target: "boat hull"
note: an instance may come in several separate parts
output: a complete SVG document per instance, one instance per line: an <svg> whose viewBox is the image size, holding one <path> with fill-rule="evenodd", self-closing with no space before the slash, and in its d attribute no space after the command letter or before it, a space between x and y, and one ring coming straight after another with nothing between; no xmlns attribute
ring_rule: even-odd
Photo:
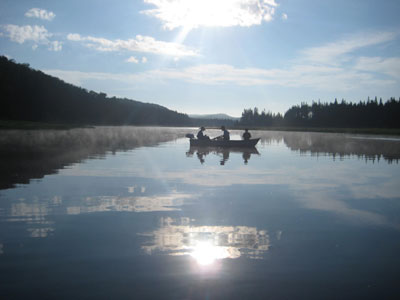
<svg viewBox="0 0 400 300"><path fill-rule="evenodd" d="M259 140L259 138L255 139L245 140L231 140L227 141L223 140L206 140L190 139L190 146L205 147L211 146L212 147L231 147L235 148L239 147L240 148L245 147L249 148L250 147L255 147Z"/></svg>

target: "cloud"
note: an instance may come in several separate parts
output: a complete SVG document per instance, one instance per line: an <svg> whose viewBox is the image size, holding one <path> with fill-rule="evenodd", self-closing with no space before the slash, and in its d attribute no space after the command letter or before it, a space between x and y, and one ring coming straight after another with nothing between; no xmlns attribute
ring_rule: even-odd
<svg viewBox="0 0 400 300"><path fill-rule="evenodd" d="M147 58L146 57L142 57L140 60L137 58L133 56L129 57L126 61L126 62L138 64L139 62L143 63L143 64L147 62Z"/></svg>
<svg viewBox="0 0 400 300"><path fill-rule="evenodd" d="M52 41L51 43L50 41L49 47L48 49L52 51L61 51L62 49L62 42L56 41Z"/></svg>
<svg viewBox="0 0 400 300"><path fill-rule="evenodd" d="M69 71L63 70L51 69L46 70L42 70L46 73L59 78L69 83L80 86L87 80L113 80L121 82L127 82L129 83L135 80L136 76L132 75L108 73L94 72Z"/></svg>
<svg viewBox="0 0 400 300"><path fill-rule="evenodd" d="M381 57L359 57L356 64L354 68L361 71L372 72L377 72L381 73L400 79L400 57L383 58Z"/></svg>
<svg viewBox="0 0 400 300"><path fill-rule="evenodd" d="M361 35L356 35L317 47L309 48L301 51L299 57L291 62L290 66L279 68L239 68L226 64L204 64L183 68L162 68L126 75L103 73L89 73L71 72L67 74L62 71L52 70L53 74L59 74L65 78L74 78L74 83L80 83L85 80L90 79L114 80L129 83L141 81L157 80L161 81L170 80L177 80L196 84L213 85L263 86L296 87L294 88L308 87L318 90L340 92L373 87L386 87L396 85L400 76L400 57L357 57L354 52L359 49L383 44L396 38L397 34L390 32L384 32L379 34ZM81 40L80 35L71 35L69 40ZM108 41L112 44L107 47L115 47L114 42Z"/></svg>
<svg viewBox="0 0 400 300"><path fill-rule="evenodd" d="M71 41L82 42L86 47L93 48L99 51L128 51L150 53L161 55L166 55L180 57L196 56L198 55L197 51L180 44L176 43L157 41L153 37L137 35L135 39L121 40L120 39L114 40L110 40L103 38L99 38L90 36L84 37L75 33L73 34L68 34L67 39Z"/></svg>
<svg viewBox="0 0 400 300"><path fill-rule="evenodd" d="M71 41L81 41L82 39L80 35L75 33L76 34L69 34L67 35L67 39Z"/></svg>
<svg viewBox="0 0 400 300"><path fill-rule="evenodd" d="M275 13L275 8L278 4L273 0L204 0L200 1L196 0L145 0L145 2L157 7L155 8L142 11L144 14L155 17L161 20L165 29L171 30L178 27L195 28L202 26L218 26L222 27L239 26L247 27L255 25L260 25L263 21L268 22L272 20Z"/></svg>
<svg viewBox="0 0 400 300"><path fill-rule="evenodd" d="M282 69L236 68L230 65L223 65L211 64L209 65L200 65L183 69L169 68L151 70L144 72L132 74L123 74L54 70L46 70L46 72L53 75L61 78L68 82L75 84L80 85L87 80L111 80L123 82L131 84L141 81L145 82L151 80L179 80L196 84L213 85L219 85L258 86L309 87L321 90L344 91L362 86L366 87L372 85L387 86L397 82L390 79L382 80L376 79L372 74L368 74L361 72L349 71L339 68L333 68L304 66L297 66L286 70Z"/></svg>
<svg viewBox="0 0 400 300"><path fill-rule="evenodd" d="M38 8L32 8L26 12L25 15L26 17L37 18L44 20L48 20L49 21L53 20L56 15L53 12Z"/></svg>
<svg viewBox="0 0 400 300"><path fill-rule="evenodd" d="M2 27L6 34L10 39L12 41L17 43L22 44L28 41L35 42L31 49L36 50L39 44L43 45L47 45L49 50L54 51L60 51L62 48L62 42L56 41L49 41L53 34L49 33L45 27L36 25L32 26L29 25L23 26L9 24Z"/></svg>
<svg viewBox="0 0 400 300"><path fill-rule="evenodd" d="M363 33L352 35L324 45L303 50L297 59L293 60L288 67L272 69L252 68L237 68L231 65L221 65L215 64L199 65L182 69L167 69L153 70L145 75L159 78L181 80L194 83L211 85L230 84L245 86L257 86L268 85L288 87L310 87L317 90L338 91L345 91L374 86L385 87L396 84L400 76L400 57L391 57L387 58L375 57L371 58L365 57L357 57L356 50L384 44L397 38L398 34L394 32L376 32L372 33Z"/></svg>
<svg viewBox="0 0 400 300"><path fill-rule="evenodd" d="M230 65L224 65L211 64L207 65L200 65L183 69L162 69L149 71L144 74L146 78L178 80L199 84L214 85L230 84L242 86L266 86L270 85L288 87L302 87L306 86L322 90L343 91L352 89L354 86L383 85L394 84L393 80L377 80L373 75L354 71L345 70L344 68L321 66L299 65L293 66L287 69L236 68Z"/></svg>
<svg viewBox="0 0 400 300"><path fill-rule="evenodd" d="M284 20L287 20L288 19L288 15L285 13L283 13L281 17L283 21Z"/></svg>
<svg viewBox="0 0 400 300"><path fill-rule="evenodd" d="M53 34L49 33L45 27L36 25L32 26L29 25L23 26L9 24L2 27L6 32L11 41L17 42L17 43L21 44L27 41L32 41L38 43L48 43L49 39Z"/></svg>
<svg viewBox="0 0 400 300"><path fill-rule="evenodd" d="M135 64L139 63L138 59L133 56L129 57L126 61L126 62L135 63Z"/></svg>
<svg viewBox="0 0 400 300"><path fill-rule="evenodd" d="M302 59L310 63L317 63L330 65L343 63L349 59L348 55L359 49L384 43L395 39L398 35L394 32L375 32L373 33L364 33L353 35L343 39L317 47L309 48L302 51Z"/></svg>

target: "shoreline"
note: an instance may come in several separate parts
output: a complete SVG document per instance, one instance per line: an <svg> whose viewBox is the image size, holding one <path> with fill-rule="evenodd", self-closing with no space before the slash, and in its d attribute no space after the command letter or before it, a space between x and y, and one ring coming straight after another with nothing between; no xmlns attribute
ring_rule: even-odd
<svg viewBox="0 0 400 300"><path fill-rule="evenodd" d="M257 131L261 130L268 131L282 131L305 132L337 133L369 134L378 135L389 135L400 136L400 128L328 128L306 127L278 127L236 126L227 126L228 129L235 130L243 130L247 128L251 131ZM66 130L76 128L88 128L96 126L142 126L177 127L192 127L192 125L180 126L147 125L97 125L71 124L51 123L27 121L4 120L0 120L0 130ZM207 129L218 129L221 127L215 126L211 126Z"/></svg>
<svg viewBox="0 0 400 300"><path fill-rule="evenodd" d="M332 133L344 133L363 134L386 135L391 135L400 136L400 128L327 128L305 127L250 127L252 126L246 127L234 127L230 129L237 130L243 130L247 128L254 131L260 130L271 131L282 131L305 132L311 132Z"/></svg>

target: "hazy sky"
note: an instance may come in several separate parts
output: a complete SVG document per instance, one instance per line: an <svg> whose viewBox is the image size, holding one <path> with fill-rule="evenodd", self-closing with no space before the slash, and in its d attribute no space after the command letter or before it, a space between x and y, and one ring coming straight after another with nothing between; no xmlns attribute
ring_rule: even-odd
<svg viewBox="0 0 400 300"><path fill-rule="evenodd" d="M336 98L357 101L377 96L386 99L400 96L400 0L394 0L144 0L116 1L94 0L50 0L46 1L0 0L0 54L24 63L87 89L146 102L156 103L181 112L190 113L226 113L239 117L244 108L256 107L276 112L285 112L290 106L306 101L332 101Z"/></svg>

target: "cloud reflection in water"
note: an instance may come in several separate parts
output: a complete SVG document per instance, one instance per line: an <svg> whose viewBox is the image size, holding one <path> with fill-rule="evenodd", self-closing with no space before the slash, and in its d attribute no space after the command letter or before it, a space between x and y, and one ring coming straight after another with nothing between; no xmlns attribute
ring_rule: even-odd
<svg viewBox="0 0 400 300"><path fill-rule="evenodd" d="M215 260L228 258L235 259L244 256L254 259L261 259L270 246L270 240L267 230L259 230L255 227L241 226L198 226L190 224L194 221L187 218L174 219L170 217L166 217L160 219L160 227L152 232L143 234L152 240L141 248L149 255L159 253L176 256L183 255L189 255L195 259L200 265L207 265L212 264Z"/></svg>
<svg viewBox="0 0 400 300"><path fill-rule="evenodd" d="M180 210L180 206L193 195L173 192L168 194L156 196L125 197L111 196L105 196L87 197L82 201L82 205L78 206L71 206L67 207L67 214L75 214L99 212L111 211L140 212L169 211L173 211Z"/></svg>

